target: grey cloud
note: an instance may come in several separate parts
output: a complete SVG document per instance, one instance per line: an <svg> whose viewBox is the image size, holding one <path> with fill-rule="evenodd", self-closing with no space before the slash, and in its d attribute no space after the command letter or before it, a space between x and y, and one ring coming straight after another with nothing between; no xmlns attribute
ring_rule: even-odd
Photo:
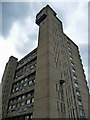
<svg viewBox="0 0 90 120"><path fill-rule="evenodd" d="M2 5L2 20L3 18L2 25L2 33L3 37L7 37L8 36L13 24L15 21L19 21L23 24L25 19L29 16L36 18L35 17L35 16L39 10L43 7L44 3L45 4L47 3L37 2L3 2Z"/></svg>
<svg viewBox="0 0 90 120"><path fill-rule="evenodd" d="M12 26L14 21L20 20L21 22L28 16L30 11L29 10L29 5L30 4L26 3L21 2L23 3L13 2L3 2L2 5L2 35L5 37L7 37Z"/></svg>
<svg viewBox="0 0 90 120"><path fill-rule="evenodd" d="M17 38L20 39L18 40L22 42L17 42L15 45L15 48L18 53L23 56L26 54L28 54L26 53L34 49L35 48L36 38L37 38L36 34L31 34L33 35L28 36L28 39L26 43L24 39L23 41L22 38ZM36 47L37 47L37 46L36 45Z"/></svg>

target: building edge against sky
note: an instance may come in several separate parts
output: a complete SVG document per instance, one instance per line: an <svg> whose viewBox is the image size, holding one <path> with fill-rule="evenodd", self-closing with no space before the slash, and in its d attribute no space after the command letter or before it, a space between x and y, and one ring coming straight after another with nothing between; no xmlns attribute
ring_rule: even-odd
<svg viewBox="0 0 90 120"><path fill-rule="evenodd" d="M88 89L86 79L83 68L82 62L79 53L78 46L67 36L63 33L63 28L62 23L56 16L56 12L48 5L42 9L36 16L36 24L40 26L39 27L38 48L35 49L19 61L15 58L16 57L11 56L8 63L7 62L2 81L2 92L3 98L2 96L3 116L2 114L3 119L7 120L8 117L10 120L19 118L17 119L38 118L88 118L88 94L89 96ZM22 115L23 111L25 113ZM30 94L29 98L28 94Z"/></svg>

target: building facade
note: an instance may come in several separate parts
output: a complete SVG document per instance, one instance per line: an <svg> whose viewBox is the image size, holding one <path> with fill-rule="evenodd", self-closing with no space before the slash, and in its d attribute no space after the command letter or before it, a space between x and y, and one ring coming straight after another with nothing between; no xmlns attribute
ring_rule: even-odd
<svg viewBox="0 0 90 120"><path fill-rule="evenodd" d="M56 12L48 5L42 9L36 16L36 23L39 27L38 45L39 46L19 61L18 60L18 59L12 56L10 57L5 69L2 80L2 120L28 120L34 118L71 118L75 119L80 118L88 118L88 99L89 91L87 85L86 79L83 68L82 61L80 56L78 46L63 32L63 28L62 23L58 18L57 19Z"/></svg>

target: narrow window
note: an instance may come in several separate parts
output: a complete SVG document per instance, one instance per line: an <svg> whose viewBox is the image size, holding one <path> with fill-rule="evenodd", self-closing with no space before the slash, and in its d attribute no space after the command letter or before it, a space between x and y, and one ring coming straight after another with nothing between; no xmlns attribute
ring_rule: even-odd
<svg viewBox="0 0 90 120"><path fill-rule="evenodd" d="M76 93L79 97L80 96L80 92L78 91L76 91Z"/></svg>
<svg viewBox="0 0 90 120"><path fill-rule="evenodd" d="M80 116L84 116L84 111L82 110L80 110Z"/></svg>
<svg viewBox="0 0 90 120"><path fill-rule="evenodd" d="M72 68L72 72L76 73L74 72L76 72L75 69Z"/></svg>
<svg viewBox="0 0 90 120"><path fill-rule="evenodd" d="M81 100L78 100L78 103L81 107L82 105Z"/></svg>
<svg viewBox="0 0 90 120"><path fill-rule="evenodd" d="M78 78L74 75L73 77L75 81L77 79Z"/></svg>
<svg viewBox="0 0 90 120"><path fill-rule="evenodd" d="M59 111L59 101L57 101L57 111Z"/></svg>
<svg viewBox="0 0 90 120"><path fill-rule="evenodd" d="M70 55L70 60L74 60L73 59Z"/></svg>
<svg viewBox="0 0 90 120"><path fill-rule="evenodd" d="M63 108L62 103L61 101L61 112L63 112Z"/></svg>
<svg viewBox="0 0 90 120"><path fill-rule="evenodd" d="M78 88L79 86L78 87L78 83L75 82L75 87Z"/></svg>

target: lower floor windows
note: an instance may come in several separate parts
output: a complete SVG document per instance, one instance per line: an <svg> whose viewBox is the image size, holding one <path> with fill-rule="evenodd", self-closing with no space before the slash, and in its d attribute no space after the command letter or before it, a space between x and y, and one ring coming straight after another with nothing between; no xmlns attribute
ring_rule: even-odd
<svg viewBox="0 0 90 120"><path fill-rule="evenodd" d="M30 104L30 100L31 99L27 100L27 104Z"/></svg>
<svg viewBox="0 0 90 120"><path fill-rule="evenodd" d="M65 103L57 101L57 111L65 112Z"/></svg>
<svg viewBox="0 0 90 120"><path fill-rule="evenodd" d="M7 120L31 120L33 117L33 113L29 113L31 114L21 115L23 116L18 116L7 118L4 119Z"/></svg>
<svg viewBox="0 0 90 120"><path fill-rule="evenodd" d="M78 100L78 104L81 105L82 105L81 100Z"/></svg>
<svg viewBox="0 0 90 120"><path fill-rule="evenodd" d="M78 91L76 91L77 96L80 96L80 92Z"/></svg>
<svg viewBox="0 0 90 120"><path fill-rule="evenodd" d="M82 110L80 110L80 116L84 116L84 111Z"/></svg>

